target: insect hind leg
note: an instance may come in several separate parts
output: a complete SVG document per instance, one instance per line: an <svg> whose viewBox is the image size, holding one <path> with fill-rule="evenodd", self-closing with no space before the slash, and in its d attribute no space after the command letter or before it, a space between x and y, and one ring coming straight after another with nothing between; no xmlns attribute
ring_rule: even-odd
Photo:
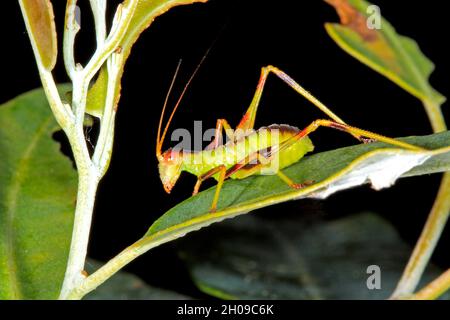
<svg viewBox="0 0 450 320"><path fill-rule="evenodd" d="M332 128L341 131L346 132L354 136L362 137L362 139L367 139L370 141L377 141L382 142L409 150L422 151L426 149L413 145L381 135L365 130L329 120L319 119L314 121L304 129L294 136L288 140L282 143L279 148L282 150L290 146L293 142L301 139L315 131L321 126L326 127Z"/></svg>
<svg viewBox="0 0 450 320"><path fill-rule="evenodd" d="M206 148L206 150L211 150L217 148L220 144L222 140L223 136L222 135L222 130L225 131L225 136L231 140L234 140L234 131L229 124L226 119L218 119L216 124L215 133L214 139L211 142Z"/></svg>
<svg viewBox="0 0 450 320"><path fill-rule="evenodd" d="M292 188L295 189L301 189L314 183L314 181L309 180L302 183L297 183L295 182L285 174L281 171L278 171L277 173L278 177Z"/></svg>
<svg viewBox="0 0 450 320"><path fill-rule="evenodd" d="M343 120L334 113L325 105L299 84L287 74L275 66L269 65L262 68L260 77L254 96L250 105L236 129L247 130L253 129L255 122L257 110L260 102L267 78L270 73L274 74L298 93L305 98L334 121L335 123L346 124ZM353 133L350 133L360 141L366 143L372 141Z"/></svg>

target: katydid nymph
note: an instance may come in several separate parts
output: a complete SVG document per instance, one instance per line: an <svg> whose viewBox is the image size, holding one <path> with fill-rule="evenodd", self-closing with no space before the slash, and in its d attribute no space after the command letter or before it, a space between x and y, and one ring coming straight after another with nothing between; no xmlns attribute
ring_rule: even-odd
<svg viewBox="0 0 450 320"><path fill-rule="evenodd" d="M262 68L261 75L254 96L248 109L234 131L225 119L218 119L213 140L206 149L199 151L177 150L172 149L162 152L162 145L172 119L187 88L198 68L189 80L171 114L161 136L161 131L163 119L167 103L167 96L160 118L157 137L156 154L159 164L159 173L165 192L170 193L183 170L197 176L197 181L194 187L193 195L197 194L203 181L211 177L217 180L217 185L210 209L211 213L216 211L220 193L225 179L243 179L253 175L268 174L277 175L292 188L301 188L314 182L309 181L297 182L293 181L281 170L297 162L307 153L312 151L314 147L308 136L317 129L322 126L331 128L349 133L362 142L379 141L410 150L423 150L422 148L348 125L327 107L280 69L270 65ZM288 125L271 125L253 131L258 107L267 78L270 73L274 74L328 116L330 118L316 120L303 129ZM227 143L221 143L222 137L223 130L228 138ZM278 136L275 144L269 138L276 132ZM276 168L270 169L276 155L278 162ZM170 94L179 68L179 64L169 90ZM259 140L259 144L251 144L251 141ZM250 146L257 145L257 148Z"/></svg>

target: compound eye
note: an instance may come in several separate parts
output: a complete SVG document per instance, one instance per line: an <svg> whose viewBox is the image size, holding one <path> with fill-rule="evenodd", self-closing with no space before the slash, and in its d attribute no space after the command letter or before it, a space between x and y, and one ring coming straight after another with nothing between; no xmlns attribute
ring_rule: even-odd
<svg viewBox="0 0 450 320"><path fill-rule="evenodd" d="M165 161L172 161L173 159L172 150L171 148L169 149L165 152L164 151L163 157Z"/></svg>

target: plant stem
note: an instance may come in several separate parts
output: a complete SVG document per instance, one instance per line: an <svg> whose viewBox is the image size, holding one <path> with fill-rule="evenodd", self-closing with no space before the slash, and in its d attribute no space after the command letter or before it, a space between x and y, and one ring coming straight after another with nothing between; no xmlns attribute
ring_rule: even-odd
<svg viewBox="0 0 450 320"><path fill-rule="evenodd" d="M127 30L139 0L125 1L117 7L110 33L106 38L106 0L90 0L95 22L96 32L97 48L85 68L75 63L74 54L75 37L80 28L79 22L76 18L77 13L77 0L67 0L63 45L63 54L66 70L73 84L72 105L64 104L59 95L51 70L53 66L45 68L23 4L19 1L29 35L42 83L51 108L57 121L66 134L72 149L78 173L78 190L72 238L66 271L59 299L66 299L71 292L84 281L83 273L87 250L92 217L96 193L100 179L105 174L110 159L113 140L115 112L114 108L115 98L115 90L122 61L119 54L114 54ZM95 161L91 160L84 136L84 121L88 89L92 79L106 61L109 73L107 98L105 102L105 115L101 120L101 134L96 146Z"/></svg>
<svg viewBox="0 0 450 320"><path fill-rule="evenodd" d="M66 271L60 295L60 299L65 299L69 292L83 281L83 277L82 273L84 269L92 217L96 193L98 185L100 179L97 168L92 163L87 147L83 130L83 126L85 109L87 92L89 83L85 78L83 73L74 70L73 79L73 85L72 106L75 112L75 123L72 129L66 132L73 152L78 173L78 190L71 244Z"/></svg>
<svg viewBox="0 0 450 320"><path fill-rule="evenodd" d="M434 203L423 230L399 282L392 296L395 299L409 296L413 293L419 283L434 250L442 233L450 213L450 173L445 173L442 180ZM434 132L446 131L446 124L440 108L440 104L429 100L424 100L424 105Z"/></svg>
<svg viewBox="0 0 450 320"><path fill-rule="evenodd" d="M82 273L84 266L87 253L88 242L95 199L99 178L96 170L89 168L78 168L79 181L77 199L72 237L68 262L64 280L59 299L65 299L72 289L80 284L84 279Z"/></svg>
<svg viewBox="0 0 450 320"><path fill-rule="evenodd" d="M393 295L393 297L397 298L410 295L415 290L426 267L441 235L449 215L450 207L450 176L447 172L444 176L434 204L420 237L411 256L400 281Z"/></svg>
<svg viewBox="0 0 450 320"><path fill-rule="evenodd" d="M64 64L68 75L72 81L76 70L76 67L74 55L74 50L75 38L80 29L80 27L76 20L77 0L68 0L66 7L66 17L64 26L63 49Z"/></svg>
<svg viewBox="0 0 450 320"><path fill-rule="evenodd" d="M438 298L448 290L450 289L450 269L449 269L432 282L415 294L409 298L411 299L416 300L433 300Z"/></svg>
<svg viewBox="0 0 450 320"><path fill-rule="evenodd" d="M110 260L103 266L94 273L88 277L67 296L65 298L69 300L78 300L84 297L85 295L94 290L100 285L107 280L113 275L130 262L147 251L149 249L144 249L139 245L139 241L127 248Z"/></svg>
<svg viewBox="0 0 450 320"><path fill-rule="evenodd" d="M76 160L79 177L79 181L76 210L69 257L63 286L61 290L60 299L67 299L71 296L73 290L81 285L85 279L82 274L87 254L87 250L96 193L100 179L105 174L110 157L114 132L114 120L115 116L114 107L114 96L120 60L117 54L113 53L111 57L107 60L108 74L108 84L107 97L105 103L104 114L102 119L99 139L97 143L92 162L90 159L85 146L84 136L82 131L78 131L78 134L68 134L69 138ZM74 79L74 85L77 89L73 95L73 100L72 104L82 111L78 113L77 120L83 121L84 111L84 107L86 102L87 84L82 80L78 82L76 76ZM70 137L78 137L78 138L71 139Z"/></svg>
<svg viewBox="0 0 450 320"><path fill-rule="evenodd" d="M111 90L117 80L118 72L113 72L113 76L108 79L109 83L107 96L111 97L105 101L105 108L107 116L101 119L101 137L95 146L96 154L98 149L108 151L102 154L101 161L92 161L87 148L83 129L83 125L86 107L87 95L90 82L93 76L98 72L102 65L106 62L109 69L118 70L119 66L114 63L118 60L114 52L126 31L137 4L137 0L128 1L126 6L119 5L114 19L112 31L105 40L104 27L104 18L106 7L106 1L91 2L96 25L97 48L93 56L84 69L78 68L71 59L75 35L79 28L74 20L74 16L76 1L72 0L68 9L68 21L65 36L68 38L64 56L70 60L66 67L73 83L72 107L74 114L74 125L66 133L72 148L78 172L79 181L73 231L68 261L64 280L59 299L67 299L73 290L82 284L84 280L83 272L85 263L96 193L100 179L105 174L111 153L114 130L114 97L115 90Z"/></svg>
<svg viewBox="0 0 450 320"><path fill-rule="evenodd" d="M423 104L427 113L429 120L433 130L434 133L445 131L447 130L447 126L444 118L442 113L440 104L431 100L425 100L424 99Z"/></svg>
<svg viewBox="0 0 450 320"><path fill-rule="evenodd" d="M64 299L77 300L83 298L85 295L94 290L126 265L141 255L154 248L165 243L172 241L181 237L186 233L194 230L198 230L198 226L194 226L192 227L188 227L182 232L168 232L168 230L163 231L157 235L153 236L151 241L145 236L126 248L96 271L83 280L81 284L73 289ZM204 216L198 220L208 220L210 216Z"/></svg>

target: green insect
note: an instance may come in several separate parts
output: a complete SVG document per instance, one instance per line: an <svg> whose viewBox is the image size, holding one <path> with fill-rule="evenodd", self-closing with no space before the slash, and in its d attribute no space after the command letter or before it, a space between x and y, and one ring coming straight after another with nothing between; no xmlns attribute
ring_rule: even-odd
<svg viewBox="0 0 450 320"><path fill-rule="evenodd" d="M252 102L234 131L225 119L218 119L214 139L206 149L201 151L173 150L161 151L162 145L172 119L187 88L196 72L190 79L173 110L162 134L161 129L167 102L167 96L161 115L158 130L156 148L156 154L159 164L159 174L165 191L169 194L177 181L182 171L186 171L198 177L194 188L193 195L197 194L203 181L211 177L217 180L217 186L210 210L213 213L216 209L221 189L225 179L243 179L253 175L268 174L277 175L292 188L299 189L314 182L308 181L300 183L291 180L281 170L297 162L307 153L313 151L314 147L308 135L322 126L328 127L349 133L362 142L380 141L411 150L423 150L422 148L395 140L375 133L349 126L322 103L281 70L273 66L267 66L262 68L260 79ZM316 120L302 130L290 125L273 125L254 130L255 118L267 77L270 73L274 74L327 115L331 119L322 119ZM221 143L223 129L229 140L225 144ZM272 166L276 158L278 165ZM169 94L174 83L174 79L169 90ZM275 132L277 140L273 139ZM179 64L174 78L179 69Z"/></svg>

